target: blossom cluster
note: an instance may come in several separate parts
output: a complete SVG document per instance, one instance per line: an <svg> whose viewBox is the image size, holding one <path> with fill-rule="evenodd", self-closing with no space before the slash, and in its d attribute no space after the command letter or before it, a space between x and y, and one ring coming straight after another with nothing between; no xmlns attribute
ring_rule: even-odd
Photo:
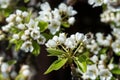
<svg viewBox="0 0 120 80"><path fill-rule="evenodd" d="M110 23L110 25L115 25L113 26L119 27L120 25L120 10L114 11L107 9L109 10L104 11L101 15L101 22L108 23Z"/></svg>
<svg viewBox="0 0 120 80"><path fill-rule="evenodd" d="M12 0L0 0L0 8L4 8L3 9L7 8L10 4L10 1Z"/></svg>
<svg viewBox="0 0 120 80"><path fill-rule="evenodd" d="M66 37L68 36L64 33L60 33L59 36L54 36L52 39L48 40L48 41L45 45L47 46L45 47L52 48L59 48L57 47L62 46L62 48L67 50L72 51L78 47L79 44L80 46L88 44L91 40L92 38L92 34L89 34L85 35L82 33L77 32L76 34L72 34L70 37ZM80 51L82 49L80 48L76 51Z"/></svg>
<svg viewBox="0 0 120 80"><path fill-rule="evenodd" d="M77 11L72 9L74 8L72 6L68 6L64 3L62 3L57 7L59 8L54 8L56 9L52 10L48 2L46 2L40 5L41 7L41 12L40 10L38 20L41 20L46 22L49 23L48 29L50 30L50 33L54 34L59 31L61 26L68 27L71 25L73 25L75 21L75 19L74 15L78 14L77 13Z"/></svg>
<svg viewBox="0 0 120 80"><path fill-rule="evenodd" d="M8 17L7 16L6 20L8 23L8 24L2 27L2 29L4 32L8 32L9 34L11 44L12 43L16 44L16 45L20 44L20 49L26 52L33 52L35 46L33 46L33 42L37 44L44 44L45 40L46 40L44 36L42 36L42 34L40 32L40 27L38 25L39 22L32 18L30 13L26 11L16 10L16 12L12 14Z"/></svg>
<svg viewBox="0 0 120 80"><path fill-rule="evenodd" d="M32 12L31 11L27 11L17 10L12 14L11 14L6 18L6 22L9 24L3 26L2 29L5 33L8 33L8 38L11 44L12 43L14 44L18 47L15 47L17 51L18 50L20 49L26 52L30 52L35 54L39 54L40 52L40 45L43 45L45 43L46 39L42 34L43 33L48 29L49 29L51 34L56 34L56 32L60 31L60 28L61 26L68 27L74 23L75 21L74 15L77 14L77 11L73 10L73 7L71 6L67 6L66 4L62 3L60 4L58 10L56 7L53 11L51 8L49 4L49 3L46 2L40 5L41 9L41 11L39 11L39 15L33 16Z"/></svg>
<svg viewBox="0 0 120 80"><path fill-rule="evenodd" d="M1 56L0 59L0 72L1 76L0 79L5 80L7 80L11 78L12 79L19 79L17 80L21 79L25 79L24 80L29 77L30 77L30 72L31 74L30 67L27 65L22 65L20 70L18 71L20 72L16 72L15 68L14 70L15 65L13 64L15 64L14 61L10 61L6 62L2 60L4 60L4 57ZM12 63L12 64L11 65L11 63Z"/></svg>
<svg viewBox="0 0 120 80"><path fill-rule="evenodd" d="M114 9L112 5L113 4L117 3L118 0L88 0L88 3L91 5L93 5L93 7L101 6L106 5L108 7L106 8L113 9Z"/></svg>
<svg viewBox="0 0 120 80"><path fill-rule="evenodd" d="M107 64L107 56L105 54L101 54L100 56L100 60L98 57L98 55L93 55L90 59L96 64L88 65L87 67L87 71L84 73L82 73L82 77L84 80L88 79L95 80L100 78L100 80L111 80L113 76L113 73L112 75L111 71L114 67L114 64L111 63Z"/></svg>

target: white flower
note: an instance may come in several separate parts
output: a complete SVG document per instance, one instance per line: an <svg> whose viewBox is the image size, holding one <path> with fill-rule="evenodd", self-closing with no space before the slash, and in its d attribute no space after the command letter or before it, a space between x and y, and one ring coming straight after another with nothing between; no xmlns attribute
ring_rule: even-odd
<svg viewBox="0 0 120 80"><path fill-rule="evenodd" d="M57 44L54 40L49 39L51 40L47 40L49 41L45 44L46 46L47 47L54 48L58 45Z"/></svg>
<svg viewBox="0 0 120 80"><path fill-rule="evenodd" d="M28 29L26 30L25 30L24 34L26 35L30 35L31 31Z"/></svg>
<svg viewBox="0 0 120 80"><path fill-rule="evenodd" d="M23 70L22 74L26 77L27 77L31 74L30 70L26 69L24 70Z"/></svg>
<svg viewBox="0 0 120 80"><path fill-rule="evenodd" d="M59 20L61 20L61 16L58 9L56 7L52 12L54 19Z"/></svg>
<svg viewBox="0 0 120 80"><path fill-rule="evenodd" d="M22 44L21 49L22 50L26 52L32 52L34 49L33 45L32 47L32 42L30 41L26 41Z"/></svg>
<svg viewBox="0 0 120 80"><path fill-rule="evenodd" d="M13 34L13 39L19 39L19 35L17 34Z"/></svg>
<svg viewBox="0 0 120 80"><path fill-rule="evenodd" d="M64 44L66 47L72 49L72 50L76 47L77 43L75 42L76 41L70 38L67 38Z"/></svg>
<svg viewBox="0 0 120 80"><path fill-rule="evenodd" d="M116 41L112 43L112 48L115 53L116 53L120 52L120 47L119 49L120 44L120 40L118 39L116 40L114 40Z"/></svg>
<svg viewBox="0 0 120 80"><path fill-rule="evenodd" d="M2 30L6 32L8 32L10 30L11 26L10 25L6 25L2 27Z"/></svg>
<svg viewBox="0 0 120 80"><path fill-rule="evenodd" d="M40 38L40 31L34 29L30 32L32 33L30 34L33 39L36 40Z"/></svg>
<svg viewBox="0 0 120 80"><path fill-rule="evenodd" d="M52 20L50 23L49 27L48 28L50 31L50 33L54 34L58 31L60 30L60 25L61 25L60 21L56 20Z"/></svg>
<svg viewBox="0 0 120 80"><path fill-rule="evenodd" d="M25 25L21 23L22 24L18 24L17 27L19 29L24 30L25 29Z"/></svg>
<svg viewBox="0 0 120 80"><path fill-rule="evenodd" d="M40 15L37 19L40 21L50 22L52 20L52 16L51 12L40 11L39 13Z"/></svg>
<svg viewBox="0 0 120 80"><path fill-rule="evenodd" d="M109 70L112 70L114 68L114 64L111 63L109 64L108 65Z"/></svg>
<svg viewBox="0 0 120 80"><path fill-rule="evenodd" d="M105 68L104 64L98 64L98 69L105 69Z"/></svg>
<svg viewBox="0 0 120 80"><path fill-rule="evenodd" d="M107 69L100 69L99 73L100 77L100 80L111 80L112 76L112 73Z"/></svg>
<svg viewBox="0 0 120 80"><path fill-rule="evenodd" d="M65 42L66 38L66 37L65 33L60 33L58 39L59 44L63 44Z"/></svg>
<svg viewBox="0 0 120 80"><path fill-rule="evenodd" d="M77 14L77 11L73 10L73 7L71 6L69 6L67 10L67 14L70 16L73 16Z"/></svg>
<svg viewBox="0 0 120 80"><path fill-rule="evenodd" d="M73 25L75 21L75 18L74 17L70 17L68 20L68 23L71 25Z"/></svg>
<svg viewBox="0 0 120 80"><path fill-rule="evenodd" d="M86 45L87 48L91 50L90 51L94 53L94 54L98 54L100 50L100 48L94 39L93 41L92 39L91 43Z"/></svg>
<svg viewBox="0 0 120 80"><path fill-rule="evenodd" d="M11 22L15 19L16 15L15 14L11 14L10 16L6 18L6 20L7 22Z"/></svg>
<svg viewBox="0 0 120 80"><path fill-rule="evenodd" d="M25 25L29 28L34 28L35 24L35 21L32 19L30 19L29 23Z"/></svg>
<svg viewBox="0 0 120 80"><path fill-rule="evenodd" d="M40 5L41 9L41 10L46 11L50 11L51 9L51 8L48 2L46 2Z"/></svg>
<svg viewBox="0 0 120 80"><path fill-rule="evenodd" d="M1 68L1 72L7 72L7 71L9 67L10 66L6 63L2 63Z"/></svg>
<svg viewBox="0 0 120 80"><path fill-rule="evenodd" d="M65 3L61 3L59 6L59 10L65 12L67 11L67 5Z"/></svg>
<svg viewBox="0 0 120 80"><path fill-rule="evenodd" d="M26 40L30 37L27 35L23 35L22 34L21 39L25 41Z"/></svg>
<svg viewBox="0 0 120 80"><path fill-rule="evenodd" d="M27 17L29 15L28 12L24 11L22 14L23 17Z"/></svg>
<svg viewBox="0 0 120 80"><path fill-rule="evenodd" d="M17 72L16 71L12 71L10 74L11 78L13 78L13 79L17 76Z"/></svg>
<svg viewBox="0 0 120 80"><path fill-rule="evenodd" d="M21 16L22 15L22 11L20 10L16 10L16 15Z"/></svg>
<svg viewBox="0 0 120 80"><path fill-rule="evenodd" d="M30 67L27 65L22 65L21 70L29 69Z"/></svg>
<svg viewBox="0 0 120 80"><path fill-rule="evenodd" d="M93 7L101 6L103 3L103 1L101 0L88 0L88 3L91 5L93 5Z"/></svg>
<svg viewBox="0 0 120 80"><path fill-rule="evenodd" d="M96 33L96 38L98 39L96 39L99 45L103 46L107 47L105 46L110 46L112 40L112 36L111 35L107 35L106 37L101 33Z"/></svg>
<svg viewBox="0 0 120 80"><path fill-rule="evenodd" d="M98 61L98 56L95 55L91 57L90 60L91 60L95 63L99 62Z"/></svg>
<svg viewBox="0 0 120 80"><path fill-rule="evenodd" d="M5 34L0 34L0 40L3 40L5 38Z"/></svg>
<svg viewBox="0 0 120 80"><path fill-rule="evenodd" d="M97 65L88 65L87 68L87 72L83 73L82 79L83 78L84 79L85 78L89 79L94 80L97 78L98 74L98 70L96 66Z"/></svg>
<svg viewBox="0 0 120 80"><path fill-rule="evenodd" d="M16 20L16 22L20 23L22 20L22 18L18 16L17 16L15 20Z"/></svg>
<svg viewBox="0 0 120 80"><path fill-rule="evenodd" d="M44 36L40 35L40 38L38 39L37 40L38 43L43 45L45 43L46 39Z"/></svg>
<svg viewBox="0 0 120 80"><path fill-rule="evenodd" d="M58 42L58 38L60 38L58 36L54 36L53 39L55 42Z"/></svg>
<svg viewBox="0 0 120 80"><path fill-rule="evenodd" d="M100 57L100 59L104 61L105 59L106 61L107 57L105 54L101 54Z"/></svg>
<svg viewBox="0 0 120 80"><path fill-rule="evenodd" d="M77 42L79 42L83 41L84 37L84 34L76 32L78 33L75 34L75 38Z"/></svg>
<svg viewBox="0 0 120 80"><path fill-rule="evenodd" d="M3 8L7 8L9 6L10 2L10 0L0 0L0 7Z"/></svg>

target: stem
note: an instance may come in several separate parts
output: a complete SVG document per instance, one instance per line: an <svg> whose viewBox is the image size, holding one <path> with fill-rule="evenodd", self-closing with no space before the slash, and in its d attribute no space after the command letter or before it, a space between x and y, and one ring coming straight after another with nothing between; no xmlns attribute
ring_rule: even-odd
<svg viewBox="0 0 120 80"><path fill-rule="evenodd" d="M70 53L69 52L62 44L61 46L66 53Z"/></svg>
<svg viewBox="0 0 120 80"><path fill-rule="evenodd" d="M83 44L82 42L81 42L78 47L73 54L73 56L76 54Z"/></svg>

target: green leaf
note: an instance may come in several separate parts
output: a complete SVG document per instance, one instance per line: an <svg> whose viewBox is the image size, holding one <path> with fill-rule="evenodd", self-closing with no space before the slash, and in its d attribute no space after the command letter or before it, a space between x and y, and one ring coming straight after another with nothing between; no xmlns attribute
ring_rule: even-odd
<svg viewBox="0 0 120 80"><path fill-rule="evenodd" d="M12 65L16 63L16 60L11 60L7 62L9 65Z"/></svg>
<svg viewBox="0 0 120 80"><path fill-rule="evenodd" d="M40 27L40 31L43 32L48 28L48 23L43 21L40 21L38 25Z"/></svg>
<svg viewBox="0 0 120 80"><path fill-rule="evenodd" d="M87 66L86 61L80 62L76 56L74 59L74 61L77 66L82 72L86 72L87 68Z"/></svg>
<svg viewBox="0 0 120 80"><path fill-rule="evenodd" d="M80 55L78 58L79 61L81 62L85 62L87 59L88 58L84 55Z"/></svg>
<svg viewBox="0 0 120 80"><path fill-rule="evenodd" d="M91 65L95 63L91 60L89 59L86 60L87 64Z"/></svg>
<svg viewBox="0 0 120 80"><path fill-rule="evenodd" d="M1 72L0 74L0 80L4 80L4 78Z"/></svg>
<svg viewBox="0 0 120 80"><path fill-rule="evenodd" d="M69 28L71 26L66 22L62 22L62 26L66 28Z"/></svg>
<svg viewBox="0 0 120 80"><path fill-rule="evenodd" d="M120 68L115 68L110 71L114 74L120 75Z"/></svg>
<svg viewBox="0 0 120 80"><path fill-rule="evenodd" d="M116 56L120 56L120 52L114 54L118 55Z"/></svg>
<svg viewBox="0 0 120 80"><path fill-rule="evenodd" d="M42 35L46 38L47 42L48 40L53 38L53 35L51 34L43 33Z"/></svg>
<svg viewBox="0 0 120 80"><path fill-rule="evenodd" d="M100 50L100 54L106 54L106 53L108 49L109 48L104 48Z"/></svg>
<svg viewBox="0 0 120 80"><path fill-rule="evenodd" d="M50 48L47 49L47 50L49 54L49 56L58 56L66 53L62 50Z"/></svg>
<svg viewBox="0 0 120 80"><path fill-rule="evenodd" d="M53 62L44 74L47 74L54 70L58 70L62 67L64 66L68 59L67 58L65 59L59 59Z"/></svg>
<svg viewBox="0 0 120 80"><path fill-rule="evenodd" d="M24 0L25 3L29 2L29 0Z"/></svg>
<svg viewBox="0 0 120 80"><path fill-rule="evenodd" d="M34 49L32 53L34 54L32 55L38 56L40 53L40 45L35 41L33 41L33 45Z"/></svg>
<svg viewBox="0 0 120 80"><path fill-rule="evenodd" d="M15 45L15 50L18 51L21 47L23 43L23 41L21 40L16 40L14 41Z"/></svg>

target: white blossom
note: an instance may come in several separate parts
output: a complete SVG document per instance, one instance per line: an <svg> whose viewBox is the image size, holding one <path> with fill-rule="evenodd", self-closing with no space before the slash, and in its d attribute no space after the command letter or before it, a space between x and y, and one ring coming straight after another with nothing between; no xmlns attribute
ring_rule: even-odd
<svg viewBox="0 0 120 80"><path fill-rule="evenodd" d="M21 38L21 40L25 40L24 41L28 39L30 37L27 35L22 35Z"/></svg>
<svg viewBox="0 0 120 80"><path fill-rule="evenodd" d="M9 67L10 66L6 63L2 63L1 66L1 71L3 72L7 72L7 71Z"/></svg>
<svg viewBox="0 0 120 80"><path fill-rule="evenodd" d="M47 40L49 41L45 44L47 47L54 48L58 45L57 44L54 40L49 39L51 40Z"/></svg>
<svg viewBox="0 0 120 80"><path fill-rule="evenodd" d="M22 11L20 10L16 10L16 15L21 16L22 15Z"/></svg>
<svg viewBox="0 0 120 80"><path fill-rule="evenodd" d="M0 0L0 8L6 8L10 5L10 1L12 0Z"/></svg>
<svg viewBox="0 0 120 80"><path fill-rule="evenodd" d="M25 25L23 24L19 24L18 23L17 28L23 30L25 29Z"/></svg>
<svg viewBox="0 0 120 80"><path fill-rule="evenodd" d="M50 31L50 33L54 34L60 30L60 23L61 25L60 21L56 20L52 20L48 28Z"/></svg>
<svg viewBox="0 0 120 80"><path fill-rule="evenodd" d="M51 8L48 2L46 2L40 5L41 9L41 10L46 11L50 11L51 9Z"/></svg>
<svg viewBox="0 0 120 80"><path fill-rule="evenodd" d="M22 71L22 74L26 77L28 77L31 73L29 69L26 69Z"/></svg>
<svg viewBox="0 0 120 80"><path fill-rule="evenodd" d="M109 64L108 65L109 70L112 70L114 68L114 64L111 63Z"/></svg>
<svg viewBox="0 0 120 80"><path fill-rule="evenodd" d="M13 34L13 39L19 39L19 35L17 34Z"/></svg>
<svg viewBox="0 0 120 80"><path fill-rule="evenodd" d="M68 23L71 25L73 25L75 21L75 18L74 17L70 17L68 20Z"/></svg>
<svg viewBox="0 0 120 80"><path fill-rule="evenodd" d="M26 17L30 14L28 12L24 11L22 14L23 17Z"/></svg>
<svg viewBox="0 0 120 80"><path fill-rule="evenodd" d="M32 42L30 41L26 41L22 44L21 49L22 50L26 52L32 52L34 49L33 45L32 47Z"/></svg>
<svg viewBox="0 0 120 80"><path fill-rule="evenodd" d="M30 34L33 39L36 40L40 38L40 31L34 29L30 32L32 33Z"/></svg>
<svg viewBox="0 0 120 80"><path fill-rule="evenodd" d="M87 67L87 71L84 73L83 74L82 78L84 79L85 78L86 79L85 75L86 77L87 75L87 79L95 80L97 78L98 74L98 70L96 66L97 65L88 65Z"/></svg>
<svg viewBox="0 0 120 80"><path fill-rule="evenodd" d="M38 39L37 40L38 43L43 45L45 43L46 39L44 36L40 35L40 38Z"/></svg>
<svg viewBox="0 0 120 80"><path fill-rule="evenodd" d="M77 44L73 39L69 38L67 38L64 44L67 48L69 48L73 50L76 46Z"/></svg>
<svg viewBox="0 0 120 80"><path fill-rule="evenodd" d="M99 62L98 61L98 56L95 55L91 57L90 60L91 60L95 63Z"/></svg>
<svg viewBox="0 0 120 80"><path fill-rule="evenodd" d="M65 33L60 33L58 39L59 44L63 44L65 42L66 38L66 37Z"/></svg>
<svg viewBox="0 0 120 80"><path fill-rule="evenodd" d="M22 18L18 16L17 16L15 20L16 20L16 22L20 23L22 20Z"/></svg>
<svg viewBox="0 0 120 80"><path fill-rule="evenodd" d="M110 80L112 77L112 73L107 69L100 69L99 76L100 74L100 79L103 80Z"/></svg>

